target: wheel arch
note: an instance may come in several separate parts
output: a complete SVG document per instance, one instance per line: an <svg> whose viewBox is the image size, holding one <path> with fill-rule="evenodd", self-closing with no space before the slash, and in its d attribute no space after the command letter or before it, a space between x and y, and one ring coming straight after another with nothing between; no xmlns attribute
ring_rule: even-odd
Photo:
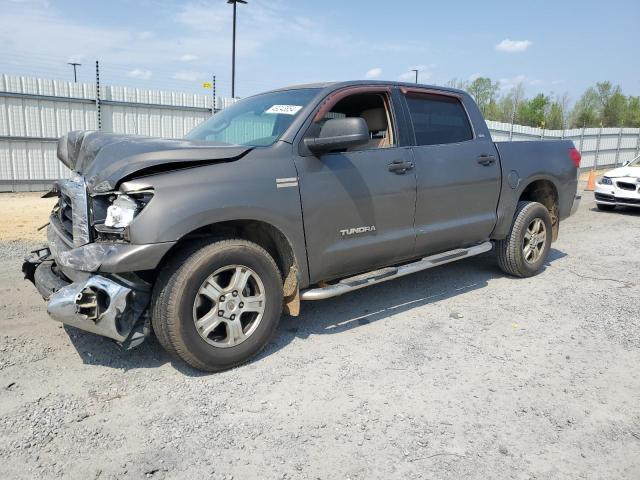
<svg viewBox="0 0 640 480"><path fill-rule="evenodd" d="M192 242L209 238L213 241L221 239L238 238L253 242L266 250L274 259L282 275L285 306L288 313L295 315L299 310L299 288L305 285L304 276L306 270L301 262L306 260L297 257L292 243L282 230L270 223L261 220L247 219L216 222L196 228L180 237L176 243L163 257L158 266L160 268L180 249Z"/></svg>
<svg viewBox="0 0 640 480"><path fill-rule="evenodd" d="M539 178L530 181L522 189L518 198L518 202L523 201L531 201L540 203L548 209L551 217L552 227L552 241L556 240L558 236L560 219L559 214L559 198L558 189L554 182L548 178Z"/></svg>
<svg viewBox="0 0 640 480"><path fill-rule="evenodd" d="M510 185L505 178L503 181L497 213L498 220L490 238L494 240L500 240L505 238L511 230L518 202L523 201L535 201L544 205L549 211L552 218L552 225L553 241L557 240L560 220L559 210L560 198L560 189L556 179L547 175L533 175L520 180L517 185Z"/></svg>

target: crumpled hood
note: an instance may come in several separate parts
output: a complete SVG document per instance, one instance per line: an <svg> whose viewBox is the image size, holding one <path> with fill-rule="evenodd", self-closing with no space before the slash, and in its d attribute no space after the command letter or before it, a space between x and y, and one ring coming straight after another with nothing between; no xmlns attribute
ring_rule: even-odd
<svg viewBox="0 0 640 480"><path fill-rule="evenodd" d="M162 171L235 160L240 158L250 151L252 147L204 142L180 139L175 140L129 135L112 134L93 131L74 131L62 137L58 143L57 156L68 168L85 177L89 191L102 192L113 190L122 181L136 176Z"/></svg>
<svg viewBox="0 0 640 480"><path fill-rule="evenodd" d="M623 166L625 167L620 167L610 171L606 172L605 176L611 178L618 178L627 177L636 178L640 178L640 166L636 167L636 166L630 167L632 166Z"/></svg>

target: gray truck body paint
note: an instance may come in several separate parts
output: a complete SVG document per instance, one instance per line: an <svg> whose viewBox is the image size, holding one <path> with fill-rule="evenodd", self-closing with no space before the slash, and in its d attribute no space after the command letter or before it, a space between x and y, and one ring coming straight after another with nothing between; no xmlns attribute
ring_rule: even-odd
<svg viewBox="0 0 640 480"><path fill-rule="evenodd" d="M88 199L119 188L122 192L153 189L153 198L128 227L128 246L104 250L108 252L97 271L106 276L156 268L177 242L196 230L223 222L248 220L262 222L278 230L289 241L296 263L300 289L321 281L328 281L507 236L518 200L526 187L536 180L549 180L557 191L560 220L570 215L577 188L577 170L568 156L572 141L492 142L488 128L475 102L463 91L438 87L418 86L460 97L473 127L474 139L447 145L417 146L403 89L417 86L413 84L370 81L348 82L299 86L290 88L317 88L317 96L301 109L279 140L267 148L217 144L188 140L167 140L98 133L72 133L62 139L57 150L61 160L87 182ZM391 148L312 155L302 143L315 115L332 93L354 87L368 87L388 91L397 143ZM413 166L402 174L388 170L392 162L405 162ZM479 155L494 155L496 161L488 166L477 163ZM67 277L86 279L86 271Z"/></svg>

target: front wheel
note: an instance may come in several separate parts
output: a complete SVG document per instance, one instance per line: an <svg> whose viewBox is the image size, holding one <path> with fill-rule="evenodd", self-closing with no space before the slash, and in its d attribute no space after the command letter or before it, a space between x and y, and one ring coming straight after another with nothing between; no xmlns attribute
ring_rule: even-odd
<svg viewBox="0 0 640 480"><path fill-rule="evenodd" d="M204 371L219 371L237 366L247 361L264 347L276 329L281 315L283 298L281 274L273 258L262 248L254 243L239 239L230 239L207 244L193 245L182 250L163 268L154 288L152 311L152 324L158 340L168 352L180 358L193 367Z"/></svg>
<svg viewBox="0 0 640 480"><path fill-rule="evenodd" d="M496 242L496 248L498 265L504 272L517 277L527 277L532 276L539 272L547 258L550 248L552 237L552 226L549 210L543 205L537 202L522 201L518 203L511 231L505 239Z"/></svg>

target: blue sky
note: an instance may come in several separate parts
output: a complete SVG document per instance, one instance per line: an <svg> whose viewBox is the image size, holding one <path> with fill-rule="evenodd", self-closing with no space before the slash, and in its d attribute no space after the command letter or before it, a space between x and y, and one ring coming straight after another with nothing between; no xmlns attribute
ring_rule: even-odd
<svg viewBox="0 0 640 480"><path fill-rule="evenodd" d="M640 41L637 36L640 7L639 0L581 1L477 1L435 2L408 0L402 3L390 1L250 0L248 5L239 5L236 95L243 96L283 85L315 81L372 78L394 80L414 78L410 68L419 68L422 83L443 84L453 78L468 80L480 75L499 80L504 90L522 81L528 94L568 92L574 102L588 86L605 79L621 85L626 94L640 95ZM114 84L207 93L199 86L215 72L220 96L230 95L231 7L223 0L142 0L138 1L106 0L99 2L75 0L0 0L0 73L71 79L72 71L66 61L80 60L79 81L94 81L95 59L101 60L101 81Z"/></svg>

